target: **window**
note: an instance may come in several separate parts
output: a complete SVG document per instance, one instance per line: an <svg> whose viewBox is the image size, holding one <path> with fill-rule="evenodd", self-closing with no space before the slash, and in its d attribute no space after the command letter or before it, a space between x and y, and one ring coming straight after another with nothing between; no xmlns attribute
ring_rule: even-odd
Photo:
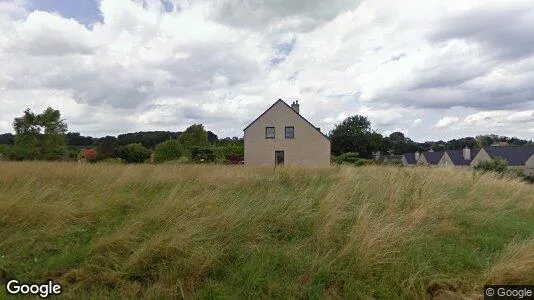
<svg viewBox="0 0 534 300"><path fill-rule="evenodd" d="M266 131L265 136L266 138L270 138L274 139L275 137L275 127L266 127Z"/></svg>
<svg viewBox="0 0 534 300"><path fill-rule="evenodd" d="M290 126L292 127L285 127L285 137L286 139L290 139L294 138L294 127Z"/></svg>

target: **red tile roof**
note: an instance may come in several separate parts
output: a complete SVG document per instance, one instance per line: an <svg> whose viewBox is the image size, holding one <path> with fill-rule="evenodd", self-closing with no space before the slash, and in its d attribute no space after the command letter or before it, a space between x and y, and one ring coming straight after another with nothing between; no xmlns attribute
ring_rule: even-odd
<svg viewBox="0 0 534 300"><path fill-rule="evenodd" d="M86 148L81 150L81 155L87 159L95 158L97 155L97 153L95 149Z"/></svg>

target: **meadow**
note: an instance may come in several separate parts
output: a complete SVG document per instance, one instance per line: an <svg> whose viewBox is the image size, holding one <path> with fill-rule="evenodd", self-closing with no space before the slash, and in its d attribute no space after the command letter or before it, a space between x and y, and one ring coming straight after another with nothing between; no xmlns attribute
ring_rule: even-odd
<svg viewBox="0 0 534 300"><path fill-rule="evenodd" d="M481 297L483 284L534 284L534 186L488 173L480 174L468 170L371 166L357 168L344 166L321 169L288 168L279 170L215 165L119 165L40 162L0 162L0 284L12 278L25 282L42 282L50 278L63 286L62 298L323 298L421 299L446 296ZM8 296L2 286L0 298Z"/></svg>

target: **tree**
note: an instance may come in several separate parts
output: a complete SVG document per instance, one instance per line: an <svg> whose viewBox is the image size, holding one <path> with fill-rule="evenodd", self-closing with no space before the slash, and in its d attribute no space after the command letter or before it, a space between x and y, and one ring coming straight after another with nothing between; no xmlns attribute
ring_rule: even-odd
<svg viewBox="0 0 534 300"><path fill-rule="evenodd" d="M146 148L140 143L136 143L134 144L130 144L119 149L118 152L119 157L128 163L141 163L145 161L149 158L151 154L150 150Z"/></svg>
<svg viewBox="0 0 534 300"><path fill-rule="evenodd" d="M374 151L378 150L382 140L382 136L379 134L371 130L371 124L367 118L367 117L357 115L346 118L342 123L336 125L334 129L330 133L332 152L335 155L339 155L348 152L358 152L362 158L371 158Z"/></svg>
<svg viewBox="0 0 534 300"><path fill-rule="evenodd" d="M167 161L176 160L180 158L183 154L182 146L179 141L175 139L171 139L163 142L157 145L156 146L154 152L154 162L163 162Z"/></svg>
<svg viewBox="0 0 534 300"><path fill-rule="evenodd" d="M105 136L107 137L100 138L98 141L97 151L98 155L98 159L104 159L113 157L117 157L117 153L119 146L116 138L112 136Z"/></svg>
<svg viewBox="0 0 534 300"><path fill-rule="evenodd" d="M80 133L74 133L70 132L66 134L67 142L68 146L85 146L85 147L93 145L94 141L92 137L88 136L81 136Z"/></svg>
<svg viewBox="0 0 534 300"><path fill-rule="evenodd" d="M60 159L67 150L65 134L67 130L67 124L61 117L59 110L55 110L49 107L40 114L35 114L29 109L25 110L23 116L14 119L13 126L16 133L14 152L19 151L26 156L26 154L32 154L27 157L22 157L22 159Z"/></svg>
<svg viewBox="0 0 534 300"><path fill-rule="evenodd" d="M204 128L202 124L194 124L187 128L180 136L178 140L185 150L189 157L191 157L191 152L194 147L204 147L208 146L208 135Z"/></svg>

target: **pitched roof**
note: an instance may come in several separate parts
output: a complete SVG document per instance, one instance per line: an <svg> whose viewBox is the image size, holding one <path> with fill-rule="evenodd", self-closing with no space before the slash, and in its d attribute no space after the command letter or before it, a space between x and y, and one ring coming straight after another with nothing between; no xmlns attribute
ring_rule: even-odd
<svg viewBox="0 0 534 300"><path fill-rule="evenodd" d="M95 149L87 148L81 150L80 154L87 158L93 158L97 156L97 153Z"/></svg>
<svg viewBox="0 0 534 300"><path fill-rule="evenodd" d="M534 154L534 146L490 146L488 147L484 147L484 149L492 159L501 158L507 161L510 166L521 166L525 165L526 161Z"/></svg>
<svg viewBox="0 0 534 300"><path fill-rule="evenodd" d="M289 105L284 101L281 99L279 99L274 103L266 110L253 121L246 127L242 130L244 131L246 130L264 115L278 103L282 103L283 104L287 107L293 112L301 118L312 127L320 133L327 139L329 140L329 138L316 127L312 124L306 119L301 115L292 109L290 105Z"/></svg>
<svg viewBox="0 0 534 300"><path fill-rule="evenodd" d="M415 158L415 153L406 153L403 155L405 159L408 164L416 164L417 162Z"/></svg>
<svg viewBox="0 0 534 300"><path fill-rule="evenodd" d="M437 165L441 159L443 157L444 153L443 151L437 151L433 152L424 152L423 154L428 164L433 165Z"/></svg>
<svg viewBox="0 0 534 300"><path fill-rule="evenodd" d="M463 150L447 150L446 152L449 157L454 165L470 165L471 162L473 158L477 155L480 150L478 149L471 149L470 152L470 158L469 160L465 160L463 156Z"/></svg>

